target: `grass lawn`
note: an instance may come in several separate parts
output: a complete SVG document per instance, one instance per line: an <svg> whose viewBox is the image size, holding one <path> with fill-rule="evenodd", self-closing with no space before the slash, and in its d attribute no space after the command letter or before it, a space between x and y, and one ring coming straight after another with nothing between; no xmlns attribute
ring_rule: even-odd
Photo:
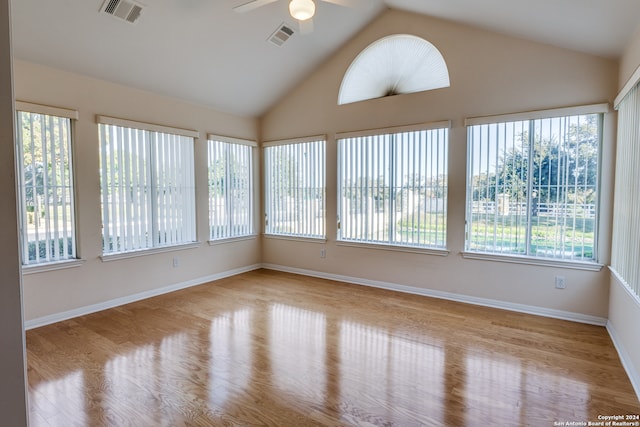
<svg viewBox="0 0 640 427"><path fill-rule="evenodd" d="M587 259L593 258L594 243L595 235L594 230L595 220L591 218L579 218L574 221L570 221L559 218L538 216L532 218L531 231L531 241L528 254L533 255L553 257ZM471 248L484 251L523 254L527 254L526 249L527 226L526 217L522 216L505 216L495 217L491 215L474 214L472 222L471 237Z"/></svg>

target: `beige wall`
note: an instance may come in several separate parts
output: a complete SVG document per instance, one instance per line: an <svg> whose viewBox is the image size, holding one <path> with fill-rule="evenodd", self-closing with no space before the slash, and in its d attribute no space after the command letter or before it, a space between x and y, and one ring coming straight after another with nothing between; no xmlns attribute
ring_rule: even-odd
<svg viewBox="0 0 640 427"><path fill-rule="evenodd" d="M616 94L618 70L616 62L407 13L391 10L383 14L328 61L261 119L261 134L264 141L321 134L328 134L327 173L327 230L326 259L319 258L320 244L263 238L263 262L290 267L384 282L606 318L608 313L608 271L593 272L462 259L460 255L464 245L466 142L464 118L612 101ZM451 119L449 173L448 249L452 252L446 257L340 246L336 245L336 152L334 133L442 120ZM339 87L344 73L357 54L377 39L394 33L409 33L425 38L440 50L449 68L451 87L434 91L386 98L341 106L336 106ZM600 233L600 261L605 264L609 262L610 215L615 126L614 114L606 116L603 170L603 218ZM553 287L556 274L567 277L567 289L558 291Z"/></svg>
<svg viewBox="0 0 640 427"><path fill-rule="evenodd" d="M640 25L639 25L633 37L628 43L624 54L620 61L620 66L618 88L621 89L625 85L632 75L640 65Z"/></svg>
<svg viewBox="0 0 640 427"><path fill-rule="evenodd" d="M24 275L24 308L27 321L128 296L194 280L253 265L260 262L260 245L257 239L212 246L208 246L208 208L206 150L207 132L249 139L257 139L257 123L255 119L231 116L207 108L90 78L21 61L15 61L15 97L19 100L79 110L79 118L75 127L74 143L77 216L79 231L79 256L86 261L81 267ZM195 145L196 161L197 237L202 244L197 248L106 262L101 261L101 224L99 174L99 151L98 128L94 121L98 114L200 131L200 138ZM174 268L172 264L174 257L178 257L180 266Z"/></svg>
<svg viewBox="0 0 640 427"><path fill-rule="evenodd" d="M19 256L19 244L16 211L16 193L14 161L14 124L10 28L10 1L4 0L0 2L0 201L0 217L3 225L0 229L0 240L3 244L0 249L0 424L19 427L27 425L28 417L26 388L25 349L22 308L22 295Z"/></svg>

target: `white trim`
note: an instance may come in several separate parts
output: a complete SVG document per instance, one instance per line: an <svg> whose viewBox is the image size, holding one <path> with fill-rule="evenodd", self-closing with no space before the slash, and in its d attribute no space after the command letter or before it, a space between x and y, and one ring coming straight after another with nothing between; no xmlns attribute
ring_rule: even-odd
<svg viewBox="0 0 640 427"><path fill-rule="evenodd" d="M258 143L256 141L238 138L230 137L214 134L209 133L207 136L207 141L218 141L232 144L245 145L253 147L258 147Z"/></svg>
<svg viewBox="0 0 640 427"><path fill-rule="evenodd" d="M297 144L321 141L326 141L326 135L317 135L315 136L311 136L282 140L278 140L265 142L261 143L263 148L275 146L286 145Z"/></svg>
<svg viewBox="0 0 640 427"><path fill-rule="evenodd" d="M66 118L74 120L78 120L79 116L78 111L74 109L70 109L39 104L16 100L15 103L15 109L18 111L48 115Z"/></svg>
<svg viewBox="0 0 640 427"><path fill-rule="evenodd" d="M627 81L617 96L614 101L614 109L618 109L619 105L624 99L627 95L640 81L640 66L638 66L632 75Z"/></svg>
<svg viewBox="0 0 640 427"><path fill-rule="evenodd" d="M379 250L403 252L410 253L434 255L445 257L449 255L450 251L446 249L423 247L417 247L397 245L370 243L372 242L362 242L338 240L336 246L350 247Z"/></svg>
<svg viewBox="0 0 640 427"><path fill-rule="evenodd" d="M335 140L359 137L386 135L417 131L441 129L451 129L451 120L440 121L418 124L375 129L358 131L340 132L335 134Z"/></svg>
<svg viewBox="0 0 640 427"><path fill-rule="evenodd" d="M464 122L465 127L477 125L499 123L526 120L533 120L568 116L607 113L611 112L611 106L607 103L602 103L598 104L586 105L551 109L497 115L466 118Z"/></svg>
<svg viewBox="0 0 640 427"><path fill-rule="evenodd" d="M25 275L35 274L45 272L79 267L83 265L86 261L85 259L73 259L56 262L51 262L38 264L22 265L22 274Z"/></svg>
<svg viewBox="0 0 640 427"><path fill-rule="evenodd" d="M269 239L284 240L306 242L311 243L322 244L327 243L326 237L309 237L293 235L271 234L264 233L262 237Z"/></svg>
<svg viewBox="0 0 640 427"><path fill-rule="evenodd" d="M552 267L592 271L599 271L605 266L594 262L586 262L580 261L542 258L536 257L501 254L470 252L460 252L461 256L466 259L480 260L502 262L537 266Z"/></svg>
<svg viewBox="0 0 640 427"><path fill-rule="evenodd" d="M636 393L638 400L640 400L640 373L635 370L632 360L629 354L623 344L613 325L610 321L607 321L606 328L608 332L621 361L622 364Z"/></svg>
<svg viewBox="0 0 640 427"><path fill-rule="evenodd" d="M604 326L608 323L606 318L559 310L489 299L470 296L392 283L359 278L316 271L296 268L267 263L263 263L262 268L343 282L379 288L406 293L488 307L558 319L600 326Z"/></svg>
<svg viewBox="0 0 640 427"><path fill-rule="evenodd" d="M250 235L238 236L218 239L214 239L208 240L208 242L209 246L213 246L241 241L254 240L256 239L258 235L256 234L252 234Z"/></svg>
<svg viewBox="0 0 640 427"><path fill-rule="evenodd" d="M166 133L184 136L194 138L199 138L199 131L185 129L142 122L123 119L100 115L96 115L96 122L99 124L111 125L144 130L148 131Z"/></svg>
<svg viewBox="0 0 640 427"><path fill-rule="evenodd" d="M89 314L116 307L187 288L199 285L229 277L262 268L260 264L253 265L239 268L226 271L160 288L142 292L131 295L110 300L99 303L41 317L29 320L25 322L25 330L31 329Z"/></svg>
<svg viewBox="0 0 640 427"><path fill-rule="evenodd" d="M145 249L127 252L108 254L104 254L100 256L100 257L103 262L107 262L150 255L161 253L183 250L188 249L198 248L202 244L199 242L193 242L191 243L183 244Z"/></svg>

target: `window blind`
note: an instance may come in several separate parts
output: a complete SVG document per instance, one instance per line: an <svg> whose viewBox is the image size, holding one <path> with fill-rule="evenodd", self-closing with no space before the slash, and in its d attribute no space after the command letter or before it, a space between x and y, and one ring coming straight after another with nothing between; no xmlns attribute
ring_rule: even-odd
<svg viewBox="0 0 640 427"><path fill-rule="evenodd" d="M611 267L639 298L640 296L640 265L638 261L640 257L640 170L638 166L640 162L640 96L637 83L618 104L618 131L613 224Z"/></svg>
<svg viewBox="0 0 640 427"><path fill-rule="evenodd" d="M559 117L526 119L526 113L504 116L509 119L518 117L518 121L490 122L469 121L468 135L467 232L466 251L594 262L597 256L597 234L600 148L602 124L602 114L583 114ZM537 112L531 117L544 117L544 112ZM551 110L548 114L563 112L568 110Z"/></svg>
<svg viewBox="0 0 640 427"><path fill-rule="evenodd" d="M103 232L103 254L120 253L193 242L196 238L195 218L194 141L192 137L102 123L99 125L101 146L101 177Z"/></svg>
<svg viewBox="0 0 640 427"><path fill-rule="evenodd" d="M325 220L324 216L325 202L325 139L306 140L302 142L293 141L269 143L264 147L265 175L265 234L317 238L325 238Z"/></svg>
<svg viewBox="0 0 640 427"><path fill-rule="evenodd" d="M35 112L17 111L17 133L16 131L20 219L20 227L22 239L22 263L27 265L61 261L76 258L76 241L72 154L71 144L72 132L71 119L73 111L41 106ZM65 116L47 115L39 111L58 112ZM20 108L30 108L30 104L20 103Z"/></svg>
<svg viewBox="0 0 640 427"><path fill-rule="evenodd" d="M338 239L342 241L419 247L446 248L446 229L448 162L448 121L447 127L435 128L424 126L420 129L413 128L403 130L367 132L360 136L353 134L341 134L338 141L339 226Z"/></svg>
<svg viewBox="0 0 640 427"><path fill-rule="evenodd" d="M253 235L254 231L254 222L253 218L254 206L253 151L257 144L247 141L230 140L226 138L210 135L208 143L209 199L209 210L210 240L216 240Z"/></svg>

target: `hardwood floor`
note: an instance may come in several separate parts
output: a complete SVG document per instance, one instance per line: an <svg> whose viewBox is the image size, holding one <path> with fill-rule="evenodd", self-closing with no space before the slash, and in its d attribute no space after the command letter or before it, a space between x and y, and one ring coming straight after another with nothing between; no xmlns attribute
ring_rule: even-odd
<svg viewBox="0 0 640 427"><path fill-rule="evenodd" d="M553 426L555 422L598 422L599 416L640 414L640 405L607 333L604 328L264 270L260 270L26 332L31 426L316 426L358 425L363 426Z"/></svg>

